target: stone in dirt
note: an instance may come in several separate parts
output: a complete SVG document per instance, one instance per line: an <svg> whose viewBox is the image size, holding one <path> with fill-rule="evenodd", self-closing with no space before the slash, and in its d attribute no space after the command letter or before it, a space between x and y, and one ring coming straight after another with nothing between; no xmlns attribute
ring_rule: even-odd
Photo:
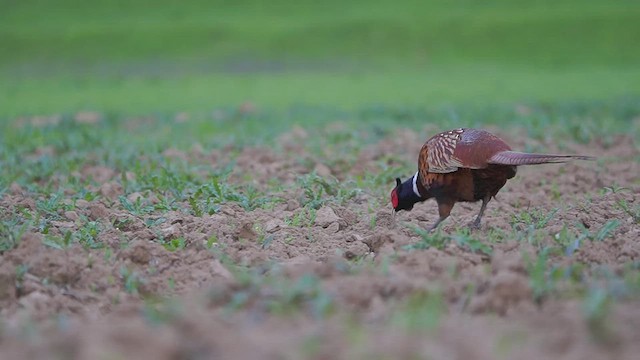
<svg viewBox="0 0 640 360"><path fill-rule="evenodd" d="M331 169L329 167L322 163L317 163L314 168L314 171L320 176L324 177L328 177L332 175Z"/></svg>
<svg viewBox="0 0 640 360"><path fill-rule="evenodd" d="M100 202L92 202L89 206L89 216L92 220L97 221L108 221L109 219L110 212L105 205Z"/></svg>
<svg viewBox="0 0 640 360"><path fill-rule="evenodd" d="M272 219L265 223L264 228L266 232L271 233L272 233L286 226L282 220L276 219Z"/></svg>
<svg viewBox="0 0 640 360"><path fill-rule="evenodd" d="M119 196L123 194L123 190L122 185L116 182L107 182L103 184L102 184L100 188L100 194L104 197L112 201L117 201Z"/></svg>
<svg viewBox="0 0 640 360"><path fill-rule="evenodd" d="M324 206L318 210L316 214L315 224L322 227L326 228L330 226L331 224L336 223L340 221L340 219L332 208L328 206Z"/></svg>
<svg viewBox="0 0 640 360"><path fill-rule="evenodd" d="M244 221L240 226L237 232L236 236L238 240L242 239L251 241L255 241L257 239L258 235L254 229L254 223L250 221Z"/></svg>
<svg viewBox="0 0 640 360"><path fill-rule="evenodd" d="M338 221L332 223L326 227L327 231L328 232L334 234L332 233L337 233L340 229L340 225Z"/></svg>
<svg viewBox="0 0 640 360"><path fill-rule="evenodd" d="M121 256L125 258L129 258L133 262L139 264L148 264L151 260L155 249L158 245L147 240L135 240L130 243L129 247L122 251Z"/></svg>
<svg viewBox="0 0 640 360"><path fill-rule="evenodd" d="M288 211L292 211L297 209L301 206L300 205L295 199L289 199L287 202L286 206L286 210Z"/></svg>
<svg viewBox="0 0 640 360"><path fill-rule="evenodd" d="M76 211L66 211L64 214L65 218L66 218L72 221L76 221L79 217L79 216Z"/></svg>

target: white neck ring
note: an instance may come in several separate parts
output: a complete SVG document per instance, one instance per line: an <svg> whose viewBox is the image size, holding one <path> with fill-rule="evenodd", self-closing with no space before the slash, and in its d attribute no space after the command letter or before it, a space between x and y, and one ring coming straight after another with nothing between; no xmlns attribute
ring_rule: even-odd
<svg viewBox="0 0 640 360"><path fill-rule="evenodd" d="M413 177L413 182L412 180L413 187L413 191L415 195L421 198L422 198L422 196L419 191L417 186L418 172L416 172L416 173Z"/></svg>

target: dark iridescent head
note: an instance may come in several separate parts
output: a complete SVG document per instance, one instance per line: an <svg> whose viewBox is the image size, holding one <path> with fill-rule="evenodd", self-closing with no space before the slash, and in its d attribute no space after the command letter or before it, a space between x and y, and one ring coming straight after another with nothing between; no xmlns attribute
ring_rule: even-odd
<svg viewBox="0 0 640 360"><path fill-rule="evenodd" d="M411 211L415 203L426 200L419 194L416 183L418 174L416 174L403 183L400 178L396 178L396 186L391 193L391 199L392 207L396 212L402 210Z"/></svg>

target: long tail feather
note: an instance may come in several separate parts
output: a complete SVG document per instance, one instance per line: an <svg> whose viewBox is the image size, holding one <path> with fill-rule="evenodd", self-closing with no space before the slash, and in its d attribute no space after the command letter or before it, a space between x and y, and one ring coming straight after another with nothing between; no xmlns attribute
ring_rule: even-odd
<svg viewBox="0 0 640 360"><path fill-rule="evenodd" d="M573 160L595 160L595 157L578 155L560 155L546 154L526 153L511 151L503 151L498 153L497 153L490 158L488 162L489 164L512 165L531 165L551 163L561 163Z"/></svg>

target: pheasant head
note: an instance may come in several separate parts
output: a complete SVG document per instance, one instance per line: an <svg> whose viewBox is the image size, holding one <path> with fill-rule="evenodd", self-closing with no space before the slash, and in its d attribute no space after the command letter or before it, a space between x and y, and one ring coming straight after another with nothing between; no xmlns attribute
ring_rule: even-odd
<svg viewBox="0 0 640 360"><path fill-rule="evenodd" d="M426 200L426 198L422 196L418 188L418 174L416 174L404 182L402 182L400 178L396 178L396 186L391 193L391 204L395 212L402 210L411 211L415 203Z"/></svg>

